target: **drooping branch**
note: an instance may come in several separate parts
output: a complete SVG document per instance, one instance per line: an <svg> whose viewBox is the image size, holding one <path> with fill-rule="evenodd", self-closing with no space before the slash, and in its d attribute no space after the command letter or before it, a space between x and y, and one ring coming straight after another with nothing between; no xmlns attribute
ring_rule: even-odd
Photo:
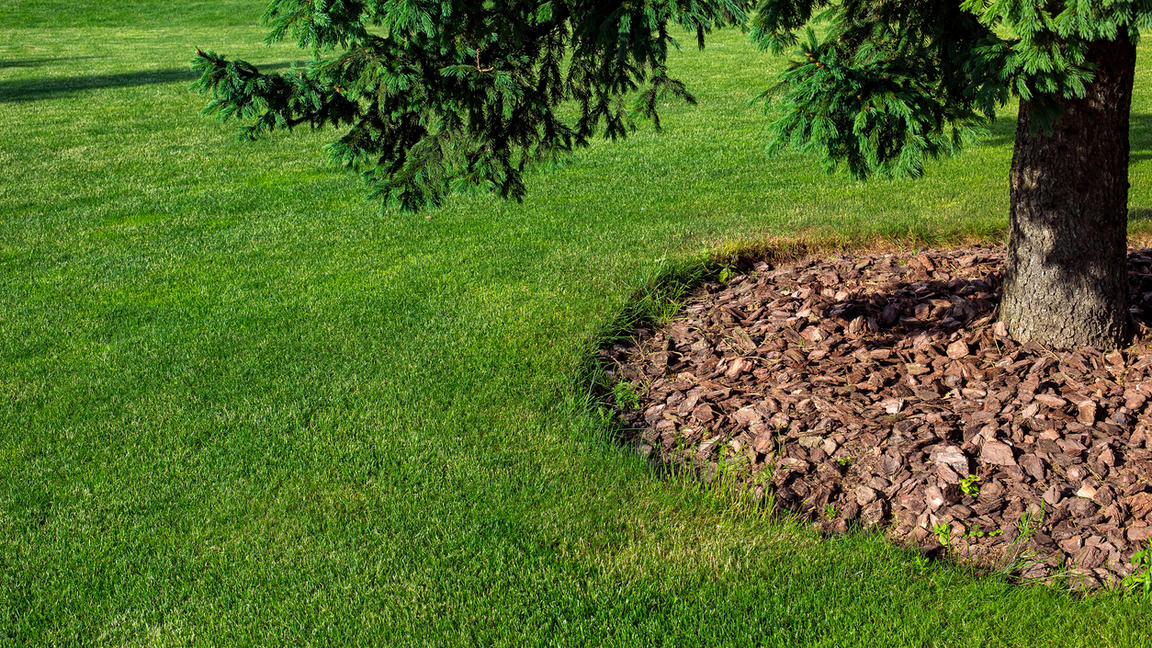
<svg viewBox="0 0 1152 648"><path fill-rule="evenodd" d="M745 0L649 0L645 2L604 3L598 0L330 0L274 0L265 15L273 41L290 36L314 54L308 66L283 74L263 74L250 64L199 51L194 65L201 74L199 88L213 96L207 111L224 120L241 120L247 138L303 124L350 129L329 150L333 161L357 170L381 202L410 210L439 203L452 193L482 190L517 199L524 195L523 173L530 164L585 145L592 136L625 137L639 117L659 123L658 102L667 97L691 98L684 84L669 77L665 63L669 50L677 45L668 28L674 24L703 34L714 28L744 22ZM640 93L627 110L626 95ZM570 102L578 109L574 115L562 108Z"/></svg>

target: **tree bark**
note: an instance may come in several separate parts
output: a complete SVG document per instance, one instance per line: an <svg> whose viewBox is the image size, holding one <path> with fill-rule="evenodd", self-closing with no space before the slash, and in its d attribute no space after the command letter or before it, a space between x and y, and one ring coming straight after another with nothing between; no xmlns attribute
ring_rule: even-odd
<svg viewBox="0 0 1152 648"><path fill-rule="evenodd" d="M1063 111L1049 132L1037 128L1036 104L1021 102L1011 174L1011 226L1000 318L1015 338L1062 349L1083 347L1116 348L1129 342L1131 329L1126 278L1129 126L1136 58L1135 44L1126 39L1092 43L1088 58L1096 67L1096 76L1083 99L1059 100Z"/></svg>

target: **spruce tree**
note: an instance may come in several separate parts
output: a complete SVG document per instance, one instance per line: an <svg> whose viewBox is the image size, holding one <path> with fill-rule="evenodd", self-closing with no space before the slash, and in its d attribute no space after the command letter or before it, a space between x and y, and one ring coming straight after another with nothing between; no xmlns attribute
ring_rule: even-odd
<svg viewBox="0 0 1152 648"><path fill-rule="evenodd" d="M711 29L747 25L756 44L775 53L794 52L795 60L765 95L781 116L770 124L775 146L814 152L829 169L841 168L856 176L919 176L928 159L957 153L981 133L999 108L1018 97L1020 109L1011 178L1011 228L1001 318L1015 337L1059 347L1122 345L1130 336L1125 271L1130 108L1139 31L1152 25L1152 0L537 0L273 0L264 15L271 43L289 37L312 54L308 65L280 74L263 73L251 65L198 49L194 63L201 89L213 96L207 112L242 121L246 138L303 125L338 127L341 136L329 146L330 159L361 174L373 199L408 210L439 204L452 193L487 191L518 199L524 194L523 173L528 166L586 144L593 137L623 138L641 117L659 124L658 103L667 96L693 101L686 85L667 74L666 55L686 28L701 47Z"/></svg>

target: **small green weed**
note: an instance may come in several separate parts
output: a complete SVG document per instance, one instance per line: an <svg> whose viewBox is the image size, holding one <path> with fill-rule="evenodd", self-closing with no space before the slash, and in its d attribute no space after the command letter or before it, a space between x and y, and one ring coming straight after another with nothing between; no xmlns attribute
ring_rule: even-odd
<svg viewBox="0 0 1152 648"><path fill-rule="evenodd" d="M609 407L603 406L596 407L596 412L600 420L601 425L607 425L612 422L615 414Z"/></svg>
<svg viewBox="0 0 1152 648"><path fill-rule="evenodd" d="M1042 524L1045 516L1044 502L1041 500L1039 512L1034 515L1027 511L1023 514L1021 518L1017 523L1017 527L1020 532L1018 539L1019 542L1026 543L1036 532Z"/></svg>
<svg viewBox="0 0 1152 648"><path fill-rule="evenodd" d="M623 381L616 384L613 388L612 392L616 403L622 410L629 411L633 411L640 408L640 396L634 385L631 382Z"/></svg>
<svg viewBox="0 0 1152 648"><path fill-rule="evenodd" d="M939 523L933 526L933 532L941 546L947 547L950 544L951 528L950 524L946 523Z"/></svg>
<svg viewBox="0 0 1152 648"><path fill-rule="evenodd" d="M978 539L986 537L996 537L1004 534L1003 529L998 529L990 532L986 532L981 529L979 524L974 524L964 536L971 538Z"/></svg>
<svg viewBox="0 0 1152 648"><path fill-rule="evenodd" d="M918 572L924 572L931 566L931 559L925 554L921 553L917 553L912 560L915 567Z"/></svg>
<svg viewBox="0 0 1152 648"><path fill-rule="evenodd" d="M1009 576L1015 575L1030 565L1036 562L1034 554L1028 547L1029 541L1041 527L1045 516L1045 503L1041 501L1037 512L1025 511L1016 523L1018 534L1009 544L1005 551L999 570L1002 574Z"/></svg>
<svg viewBox="0 0 1152 648"><path fill-rule="evenodd" d="M978 476L971 474L961 480L960 487L962 492L974 498L978 497L980 490L979 482L982 480Z"/></svg>
<svg viewBox="0 0 1152 648"><path fill-rule="evenodd" d="M1133 573L1123 579L1122 584L1128 592L1140 592L1146 596L1152 593L1152 541L1148 548L1135 554L1131 562L1134 568Z"/></svg>

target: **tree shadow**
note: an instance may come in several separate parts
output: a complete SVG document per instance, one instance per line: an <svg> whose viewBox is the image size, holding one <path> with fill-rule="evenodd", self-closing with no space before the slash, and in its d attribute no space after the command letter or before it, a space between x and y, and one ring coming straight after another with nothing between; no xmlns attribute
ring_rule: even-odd
<svg viewBox="0 0 1152 648"><path fill-rule="evenodd" d="M1152 114L1141 114L1132 114L1130 121L1130 142L1131 148L1130 163L1140 162L1152 159ZM989 135L981 140L982 144L993 146L1009 146L1014 143L1016 131L1016 118L1002 118L995 121L991 126Z"/></svg>
<svg viewBox="0 0 1152 648"><path fill-rule="evenodd" d="M1014 116L1012 118L1000 117L995 120L990 126L988 135L981 139L981 144L996 147L1010 145L1015 141L1016 125L1016 120Z"/></svg>
<svg viewBox="0 0 1152 648"><path fill-rule="evenodd" d="M1152 159L1152 114L1133 114L1130 121L1131 127L1130 135L1131 151L1130 162L1144 161Z"/></svg>
<svg viewBox="0 0 1152 648"><path fill-rule="evenodd" d="M87 91L114 88L130 87L181 82L190 82L198 78L199 74L187 68L177 68L134 72L44 79L35 79L8 81L0 81L0 104L38 101L70 96ZM290 67L289 61L259 66L262 71L280 70Z"/></svg>
<svg viewBox="0 0 1152 648"><path fill-rule="evenodd" d="M933 341L945 340L953 333L979 321L991 322L997 312L1002 291L1003 269L1002 262L975 278L960 278L945 280L905 281L880 292L851 295L846 299L827 304L822 309L822 316L842 321L846 326L856 319L872 333L864 338L864 348L894 348L899 339L921 337ZM1130 299L1130 312L1134 322L1141 327L1152 327L1152 249L1130 250L1127 256L1127 281Z"/></svg>
<svg viewBox="0 0 1152 648"><path fill-rule="evenodd" d="M978 278L960 278L945 280L906 281L876 293L858 293L822 307L822 316L841 321L847 328L860 327L860 332L870 332L862 340L864 348L895 348L899 339L922 337L937 341L945 339L953 333L979 320L991 320L999 305L1003 275L1002 268L997 268Z"/></svg>
<svg viewBox="0 0 1152 648"><path fill-rule="evenodd" d="M6 60L0 59L0 69L15 68L28 68L49 66L57 63L102 58L97 56L76 56L74 57L36 58Z"/></svg>

